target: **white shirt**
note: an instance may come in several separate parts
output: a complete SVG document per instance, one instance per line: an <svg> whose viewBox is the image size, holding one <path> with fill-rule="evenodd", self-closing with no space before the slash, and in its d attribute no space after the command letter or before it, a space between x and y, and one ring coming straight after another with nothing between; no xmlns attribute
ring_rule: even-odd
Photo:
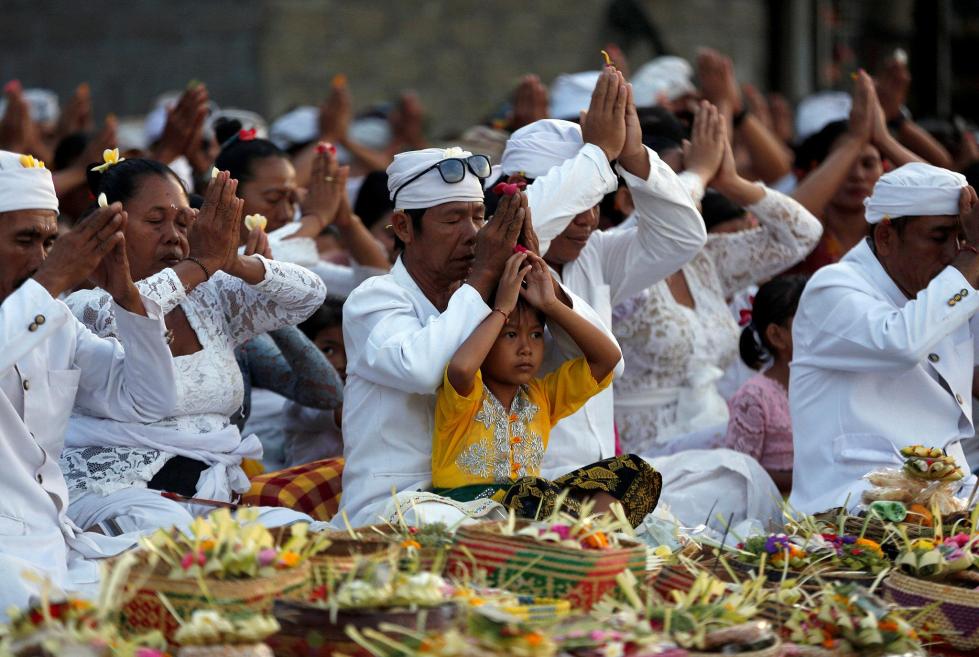
<svg viewBox="0 0 979 657"><path fill-rule="evenodd" d="M577 258L563 266L561 273L553 272L559 281L594 309L609 334L612 324L611 312L613 306L637 294L679 269L702 248L707 239L704 224L687 191L673 171L651 149L647 149L651 172L645 181L619 167L618 171L629 187L636 207L630 227L616 230L594 232ZM540 237L542 254L546 252L551 240L562 232L577 214L595 206L605 194L617 189L617 180L600 148L586 143L578 155L534 181L526 190L536 231ZM611 386L592 399L578 412L562 420L553 429L541 471L545 477L553 478L576 468L614 455L613 393ZM549 358L545 365L548 370L581 353L576 349L557 358ZM624 372L621 360L615 372L616 378Z"/></svg>
<svg viewBox="0 0 979 657"><path fill-rule="evenodd" d="M452 296L445 311L441 313L427 298L399 259L389 274L368 279L351 293L343 307L343 328L347 359L347 378L344 393L343 418L344 451L343 494L340 507L355 526L373 523L392 497L392 488L399 492L431 489L431 461L434 420L434 394L442 382L444 371L455 352L491 311L476 289L464 283Z"/></svg>
<svg viewBox="0 0 979 657"><path fill-rule="evenodd" d="M307 237L291 237L303 226L298 222L291 222L268 234L270 249L274 258L280 261L300 265L309 269L319 276L326 285L330 296L344 298L361 283L371 277L386 274L386 270L361 265L355 262L348 266L330 262L320 258L315 240ZM244 252L244 247L240 247L239 252Z"/></svg>
<svg viewBox="0 0 979 657"><path fill-rule="evenodd" d="M152 422L169 415L176 401L172 356L164 339L163 313L155 303L144 297L145 318L115 307L120 340L97 338L74 318L66 306L31 278L0 304L0 460L5 464L0 502L0 558L25 561L50 577L56 586L72 585L68 575L69 550L81 551L86 558L119 551L120 540L80 532L67 518L68 490L58 462L63 446L65 428L74 403L93 414L135 422ZM97 573L93 563L86 574L92 582ZM0 585L0 602L10 602L4 593L5 585Z"/></svg>
<svg viewBox="0 0 979 657"><path fill-rule="evenodd" d="M344 306L343 330L347 354L347 377L344 393L343 418L343 452L345 459L341 507L353 525L374 524L392 502L392 488L399 493L399 501L412 499L411 492L430 490L435 393L443 381L444 371L455 352L491 311L475 288L464 284L453 294L445 311L441 313L432 305L399 259L388 275L368 279L349 296ZM544 350L570 352L573 342L563 331L555 330ZM566 290L575 311L597 326L602 324L597 314L582 300Z"/></svg>
<svg viewBox="0 0 979 657"><path fill-rule="evenodd" d="M861 478L873 469L901 466L900 448L917 443L944 448L966 471L968 467L959 440L973 436L971 389L975 356L975 324L970 321L979 308L979 294L955 267L947 267L910 301L903 295L865 241L854 247L839 263L825 267L813 276L802 296L793 324L793 355L789 391L794 440L794 482L790 502L798 512L813 513L845 504L848 494L851 508L861 503L861 494L869 485Z"/></svg>

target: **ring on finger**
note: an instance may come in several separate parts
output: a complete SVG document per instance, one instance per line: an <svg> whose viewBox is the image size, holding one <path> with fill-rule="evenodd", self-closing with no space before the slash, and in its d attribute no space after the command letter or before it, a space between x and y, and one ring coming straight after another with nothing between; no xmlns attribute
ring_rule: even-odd
<svg viewBox="0 0 979 657"><path fill-rule="evenodd" d="M335 181L335 177L331 176L324 176L324 178L323 178L325 182L331 183Z"/></svg>

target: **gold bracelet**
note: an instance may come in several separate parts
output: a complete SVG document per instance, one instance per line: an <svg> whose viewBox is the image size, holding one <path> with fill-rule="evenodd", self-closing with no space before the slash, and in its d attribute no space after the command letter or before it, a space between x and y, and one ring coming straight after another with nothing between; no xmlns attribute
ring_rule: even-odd
<svg viewBox="0 0 979 657"><path fill-rule="evenodd" d="M505 325L508 321L509 319L509 313L506 312L499 308L493 308L492 312L498 312L504 317L504 321Z"/></svg>

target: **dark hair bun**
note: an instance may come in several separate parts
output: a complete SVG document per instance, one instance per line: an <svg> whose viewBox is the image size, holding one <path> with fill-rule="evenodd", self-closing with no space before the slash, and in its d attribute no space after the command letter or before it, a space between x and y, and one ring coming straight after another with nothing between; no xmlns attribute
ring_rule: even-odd
<svg viewBox="0 0 979 657"><path fill-rule="evenodd" d="M100 191L101 183L102 185L103 172L92 169L99 164L97 163L91 163L86 166L86 179L88 187L93 196L97 196Z"/></svg>
<svg viewBox="0 0 979 657"><path fill-rule="evenodd" d="M242 123L237 119L224 117L220 117L213 123L213 129L217 142L222 145L229 140L243 129Z"/></svg>

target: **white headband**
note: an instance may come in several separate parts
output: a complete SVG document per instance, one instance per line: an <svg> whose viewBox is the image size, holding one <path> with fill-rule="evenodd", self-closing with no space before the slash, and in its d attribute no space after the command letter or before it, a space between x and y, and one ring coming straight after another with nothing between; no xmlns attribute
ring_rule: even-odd
<svg viewBox="0 0 979 657"><path fill-rule="evenodd" d="M909 216L933 216L958 215L961 190L968 184L966 178L961 174L925 163L913 162L902 166L882 176L875 185L871 196L864 200L867 223L875 224L887 219Z"/></svg>
<svg viewBox="0 0 979 657"><path fill-rule="evenodd" d="M396 208L401 210L428 208L451 202L484 202L484 194L481 181L466 167L464 179L456 183L446 183L437 170L433 168L409 183L412 178L445 158L467 158L473 154L456 147L446 149L434 148L398 153L387 169L389 196L393 202L397 191Z"/></svg>
<svg viewBox="0 0 979 657"><path fill-rule="evenodd" d="M58 213L58 201L50 171L31 157L6 151L0 151L0 213L23 210L52 210Z"/></svg>

